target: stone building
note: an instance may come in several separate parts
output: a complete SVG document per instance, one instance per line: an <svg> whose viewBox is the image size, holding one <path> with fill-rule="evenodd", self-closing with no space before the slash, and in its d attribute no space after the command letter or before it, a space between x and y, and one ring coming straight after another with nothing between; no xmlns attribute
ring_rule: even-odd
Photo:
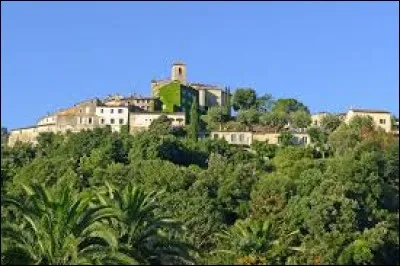
<svg viewBox="0 0 400 266"><path fill-rule="evenodd" d="M52 132L57 133L56 127L55 124L47 124L45 125L38 125L21 128L14 129L10 131L10 134L8 138L8 145L10 146L14 146L16 142L24 142L28 143L37 144L37 138L41 132Z"/></svg>
<svg viewBox="0 0 400 266"><path fill-rule="evenodd" d="M125 106L129 108L129 111L139 111L137 112L143 111L152 112L161 110L161 103L159 98L157 97L146 97L135 95L131 95L127 97L123 97L119 95L113 95L115 96L110 96L108 97L103 101L104 105L109 106Z"/></svg>
<svg viewBox="0 0 400 266"><path fill-rule="evenodd" d="M188 82L187 77L187 69L184 63L179 61L173 64L171 70L171 77L169 78L158 80L152 80L151 84L152 96L155 97L159 97L163 105L170 105L169 98L166 98L162 90L169 90L171 83L176 84L181 84L183 88L190 88L198 91L197 97L198 97L199 108L205 111L209 108L215 106L225 106L229 105L229 101L230 93L228 89L217 85L213 85L195 82Z"/></svg>

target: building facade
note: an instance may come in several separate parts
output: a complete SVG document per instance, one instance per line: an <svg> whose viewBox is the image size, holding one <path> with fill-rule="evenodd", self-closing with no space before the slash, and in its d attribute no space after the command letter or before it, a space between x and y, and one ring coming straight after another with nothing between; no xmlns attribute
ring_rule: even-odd
<svg viewBox="0 0 400 266"><path fill-rule="evenodd" d="M97 106L96 109L96 115L98 124L102 127L109 125L111 128L112 132L120 132L122 126L124 125L128 125L129 113L128 107L124 106L107 106L103 105L105 106Z"/></svg>
<svg viewBox="0 0 400 266"><path fill-rule="evenodd" d="M312 121L311 125L314 126L319 127L321 126L321 122L323 118L327 116L329 114L326 112L321 112L311 115L311 119Z"/></svg>
<svg viewBox="0 0 400 266"><path fill-rule="evenodd" d="M382 110L362 109L350 109L347 113L344 119L345 122L347 123L353 118L357 116L368 116L372 118L375 125L375 126L383 129L387 132L391 132L392 130L392 125L391 116L390 112Z"/></svg>
<svg viewBox="0 0 400 266"><path fill-rule="evenodd" d="M129 129L131 134L133 134L137 132L148 130L150 124L160 116L162 115L166 115L170 120L171 118L171 125L174 127L181 127L185 125L186 121L185 114L184 112L166 113L160 113L162 112L156 113L142 113L144 112L139 113L135 113L131 112L130 114L129 112Z"/></svg>
<svg viewBox="0 0 400 266"><path fill-rule="evenodd" d="M265 142L269 144L273 144L280 145L280 133L262 132L240 131L212 131L210 137L213 139L225 139L229 144L236 145L244 145L249 146L255 141ZM306 133L298 133L294 132L292 141L294 145L301 145L306 146L310 144L310 136Z"/></svg>

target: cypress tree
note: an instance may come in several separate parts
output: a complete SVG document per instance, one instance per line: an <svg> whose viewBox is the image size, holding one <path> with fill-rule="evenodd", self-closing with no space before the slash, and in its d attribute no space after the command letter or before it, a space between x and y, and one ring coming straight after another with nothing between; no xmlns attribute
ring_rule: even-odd
<svg viewBox="0 0 400 266"><path fill-rule="evenodd" d="M190 120L189 137L193 139L195 141L197 141L198 137L199 129L200 128L199 121L199 115L197 99L195 97L192 103L190 114Z"/></svg>

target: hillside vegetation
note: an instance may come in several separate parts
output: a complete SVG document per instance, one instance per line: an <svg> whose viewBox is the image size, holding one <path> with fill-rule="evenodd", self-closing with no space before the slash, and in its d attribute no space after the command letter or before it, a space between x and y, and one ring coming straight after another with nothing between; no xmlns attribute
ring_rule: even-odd
<svg viewBox="0 0 400 266"><path fill-rule="evenodd" d="M293 146L289 144L277 146L259 142L251 146L251 151L228 145L225 140L195 139L190 124L187 131L171 131L167 120L162 117L152 123L149 131L131 136L124 128L120 134L114 133L108 128L58 135L51 133L41 134L37 145L19 144L11 148L4 145L2 134L1 162L2 203L1 220L1 264L230 264L399 264L399 141L388 133L376 130L368 118L356 118L348 124L335 123L334 118L311 134L315 145L308 147ZM271 107L261 103L248 107L243 100L236 110L255 110L279 125L279 113L302 121L307 109L296 102L295 115L282 104ZM218 128L221 121L208 117Z"/></svg>

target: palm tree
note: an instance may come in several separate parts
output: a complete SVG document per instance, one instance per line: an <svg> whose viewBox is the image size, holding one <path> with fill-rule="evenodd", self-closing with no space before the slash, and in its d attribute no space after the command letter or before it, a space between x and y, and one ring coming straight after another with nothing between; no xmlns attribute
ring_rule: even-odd
<svg viewBox="0 0 400 266"><path fill-rule="evenodd" d="M91 193L87 192L77 193L67 186L62 187L60 191L53 189L47 189L40 185L26 186L22 185L28 197L21 199L12 198L2 199L2 205L17 209L21 218L19 222L9 221L2 223L2 240L6 245L2 254L2 262L8 264L51 264L55 265L76 264L101 264L105 260L123 264L131 264L137 262L127 256L117 251L118 243L115 232L101 221L105 219L119 216L118 212L113 207L105 205L93 205Z"/></svg>
<svg viewBox="0 0 400 266"><path fill-rule="evenodd" d="M275 234L271 224L267 219L266 221L238 220L230 230L217 235L227 249L218 249L215 253L224 253L236 259L235 263L244 264L250 263L253 264L265 264L275 259L274 258L281 249L282 243ZM287 237L297 234L299 232L295 231L287 235ZM288 247L289 250L300 250L296 247Z"/></svg>
<svg viewBox="0 0 400 266"><path fill-rule="evenodd" d="M98 194L98 198L101 203L106 204L113 203L115 207L121 213L120 220L109 221L119 233L119 251L133 258L141 264L193 264L194 260L189 252L194 248L179 240L179 233L183 228L180 222L161 216L156 213L158 207L156 203L157 194L153 192L147 194L130 184L124 188L121 192L114 189L108 184L106 184L106 189Z"/></svg>

